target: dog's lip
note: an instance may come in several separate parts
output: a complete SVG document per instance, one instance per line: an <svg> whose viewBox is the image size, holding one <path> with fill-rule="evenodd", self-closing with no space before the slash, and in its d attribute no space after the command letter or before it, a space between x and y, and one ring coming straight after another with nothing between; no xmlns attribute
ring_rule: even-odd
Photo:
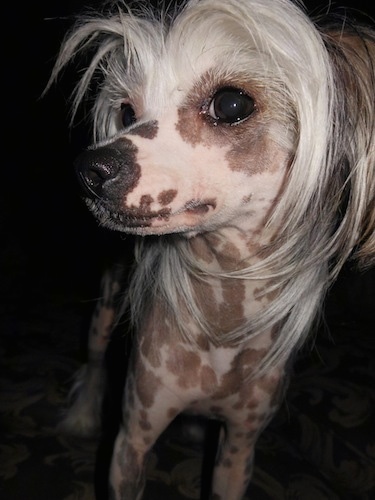
<svg viewBox="0 0 375 500"><path fill-rule="evenodd" d="M202 200L196 199L198 200L192 200L185 204L183 207L172 215L178 215L185 212L199 214L203 215L211 209L216 209L216 201L213 199Z"/></svg>
<svg viewBox="0 0 375 500"><path fill-rule="evenodd" d="M150 225L152 221L157 219L162 220L160 219L168 220L170 213L170 209L164 208L154 212L143 212L132 210L121 212L108 207L102 202L99 200L94 200L90 198L86 198L85 200L89 208L100 221L104 224L119 224L130 227L139 226L145 226Z"/></svg>
<svg viewBox="0 0 375 500"><path fill-rule="evenodd" d="M156 211L144 211L137 209L130 209L123 211L119 211L109 207L101 200L89 198L85 198L86 203L100 223L106 226L121 230L140 228L146 228L151 226L156 227L163 225L169 225L169 221L174 218L178 219L185 214L200 216L204 216L211 209L216 209L216 201L211 199L205 200L192 200L188 202L181 208L173 212L167 206ZM186 226L194 226L194 219L189 225L186 220Z"/></svg>

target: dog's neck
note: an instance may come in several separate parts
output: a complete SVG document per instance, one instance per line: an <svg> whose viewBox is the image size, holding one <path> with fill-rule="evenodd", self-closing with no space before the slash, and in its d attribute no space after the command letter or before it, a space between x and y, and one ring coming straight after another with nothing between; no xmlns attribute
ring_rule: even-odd
<svg viewBox="0 0 375 500"><path fill-rule="evenodd" d="M242 270L259 261L266 250L272 236L263 234L262 236L255 230L251 232L243 230L237 227L230 227L219 231L205 233L195 236L188 241L192 252L197 262L210 272L215 273L224 273Z"/></svg>
<svg viewBox="0 0 375 500"><path fill-rule="evenodd" d="M192 280L197 301L205 318L220 338L240 328L269 303L270 297L264 292L269 280L245 279L241 271L260 261L261 255L267 250L266 238L261 238L255 234L251 237L237 228L229 228L220 232L201 234L188 241L197 263L207 272L203 279L196 279Z"/></svg>

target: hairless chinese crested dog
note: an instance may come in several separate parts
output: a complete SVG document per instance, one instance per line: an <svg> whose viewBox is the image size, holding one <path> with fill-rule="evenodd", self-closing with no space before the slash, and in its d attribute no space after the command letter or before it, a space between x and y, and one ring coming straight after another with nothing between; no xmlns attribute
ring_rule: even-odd
<svg viewBox="0 0 375 500"><path fill-rule="evenodd" d="M225 422L213 475L211 499L220 500L241 500L251 478L255 441L279 406L289 359L305 340L327 290L348 258L364 267L375 261L375 33L372 27L326 19L310 20L302 5L288 0L192 0L156 10L145 2L136 2L132 8L120 2L80 17L63 44L51 80L55 79L66 64L84 52L85 66L74 93L73 113L94 87L96 91L92 112L94 143L77 159L76 167L86 203L102 226L136 236L135 264L127 291L123 291L123 309L129 309L135 336L123 400L123 417L112 456L108 495L115 500L140 500L144 486L146 456L160 434L179 413L189 411ZM95 430L101 399L103 359L110 331L117 322L113 297L119 292L118 267L114 266L103 277L103 294L91 327L89 361L80 384L81 389L65 420L65 426L85 433Z"/></svg>

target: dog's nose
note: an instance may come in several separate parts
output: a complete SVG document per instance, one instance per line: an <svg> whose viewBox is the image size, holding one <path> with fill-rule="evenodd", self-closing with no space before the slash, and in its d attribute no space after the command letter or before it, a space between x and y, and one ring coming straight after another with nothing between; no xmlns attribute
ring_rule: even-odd
<svg viewBox="0 0 375 500"><path fill-rule="evenodd" d="M119 174L121 168L124 162L123 153L112 147L101 147L101 148L85 151L79 155L75 162L75 166L79 181L86 194L97 197L102 195L103 187L106 182L110 180L114 180Z"/></svg>

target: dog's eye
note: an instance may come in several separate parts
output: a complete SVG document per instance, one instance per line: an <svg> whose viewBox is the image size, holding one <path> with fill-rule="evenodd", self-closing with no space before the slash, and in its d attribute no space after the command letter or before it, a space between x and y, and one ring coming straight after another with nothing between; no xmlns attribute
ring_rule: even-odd
<svg viewBox="0 0 375 500"><path fill-rule="evenodd" d="M247 94L239 89L229 87L218 90L214 96L209 106L209 113L212 118L218 122L222 122L230 124L238 123L251 115L255 109L255 101Z"/></svg>
<svg viewBox="0 0 375 500"><path fill-rule="evenodd" d="M136 122L136 115L134 110L130 103L122 103L121 106L121 117L122 125L126 128L130 126Z"/></svg>

